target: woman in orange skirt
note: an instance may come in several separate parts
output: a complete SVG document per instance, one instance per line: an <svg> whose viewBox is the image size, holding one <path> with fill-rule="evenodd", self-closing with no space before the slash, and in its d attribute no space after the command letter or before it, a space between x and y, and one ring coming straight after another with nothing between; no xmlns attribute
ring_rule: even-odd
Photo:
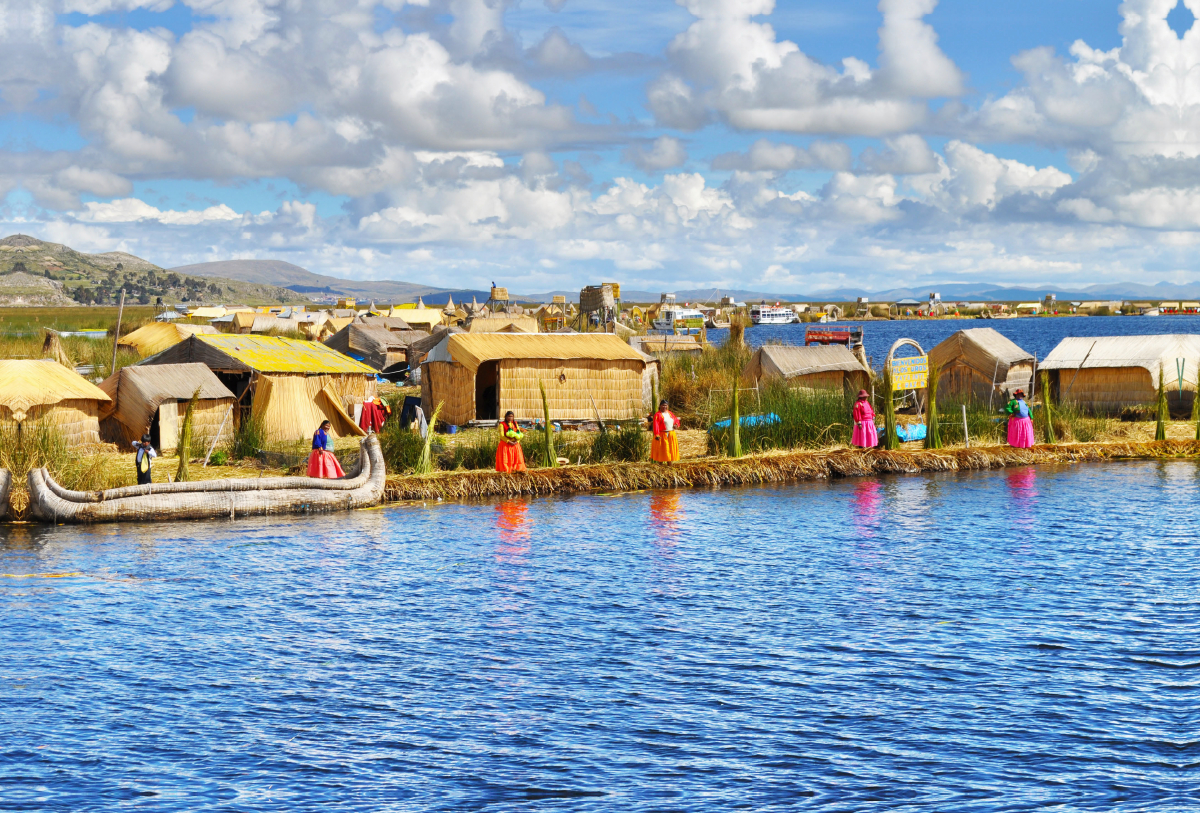
<svg viewBox="0 0 1200 813"><path fill-rule="evenodd" d="M520 441L523 437L512 411L508 411L499 427L501 436L496 453L496 471L506 473L525 471L526 465Z"/></svg>
<svg viewBox="0 0 1200 813"><path fill-rule="evenodd" d="M309 477L328 479L334 479L344 477L344 472L337 459L331 450L331 441L329 435L331 427L330 421L324 420L314 434L312 444L312 451L308 462L307 473Z"/></svg>
<svg viewBox="0 0 1200 813"><path fill-rule="evenodd" d="M663 400L659 405L659 410L654 415L652 421L653 440L651 446L651 459L656 462L671 463L680 460L678 444L675 431L679 424L678 418L669 411L667 401Z"/></svg>

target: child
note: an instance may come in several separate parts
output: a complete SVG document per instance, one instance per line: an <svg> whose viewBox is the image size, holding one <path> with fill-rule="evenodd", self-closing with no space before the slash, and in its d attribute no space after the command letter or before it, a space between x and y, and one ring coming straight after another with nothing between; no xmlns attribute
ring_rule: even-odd
<svg viewBox="0 0 1200 813"><path fill-rule="evenodd" d="M137 482L140 485L152 483L151 460L158 456L151 444L151 438L150 434L144 434L140 441L133 441L132 445L136 449L135 462L135 468L137 475Z"/></svg>

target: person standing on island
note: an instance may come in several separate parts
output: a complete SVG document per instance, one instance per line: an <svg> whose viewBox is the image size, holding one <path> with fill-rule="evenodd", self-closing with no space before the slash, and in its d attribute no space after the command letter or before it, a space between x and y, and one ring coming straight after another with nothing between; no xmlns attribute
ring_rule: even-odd
<svg viewBox="0 0 1200 813"><path fill-rule="evenodd" d="M132 444L136 451L135 458L135 467L138 485L150 484L152 482L151 461L157 454L151 443L151 438L150 434L144 434L140 441L133 441Z"/></svg>
<svg viewBox="0 0 1200 813"><path fill-rule="evenodd" d="M330 437L331 425L330 420L324 420L314 434L312 442L312 449L307 469L307 476L326 479L334 479L344 477L344 472L332 450L332 442Z"/></svg>
<svg viewBox="0 0 1200 813"><path fill-rule="evenodd" d="M878 444L878 434L875 422L875 415L866 390L859 390L853 410L852 415L854 423L851 445L860 448L875 448Z"/></svg>
<svg viewBox="0 0 1200 813"><path fill-rule="evenodd" d="M1008 444L1014 448L1032 448L1035 444L1035 436L1030 407L1026 404L1024 392L1019 389L1014 392L1013 397L1008 403L1005 410L1009 416L1007 436Z"/></svg>
<svg viewBox="0 0 1200 813"><path fill-rule="evenodd" d="M512 411L507 411L499 428L501 436L497 449L495 461L496 472L508 473L526 470L526 463L523 454L523 450L520 442L523 436Z"/></svg>
<svg viewBox="0 0 1200 813"><path fill-rule="evenodd" d="M658 410L652 417L652 428L653 440L651 446L651 457L654 462L669 463L678 461L680 457L675 428L679 425L679 420L668 408L667 400L661 400Z"/></svg>

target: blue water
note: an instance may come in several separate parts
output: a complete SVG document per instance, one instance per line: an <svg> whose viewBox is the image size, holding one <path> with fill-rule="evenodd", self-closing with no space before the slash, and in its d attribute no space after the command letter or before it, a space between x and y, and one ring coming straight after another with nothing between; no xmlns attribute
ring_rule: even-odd
<svg viewBox="0 0 1200 813"><path fill-rule="evenodd" d="M0 810L341 811L508 810L810 810L1069 811L1196 810L1200 805L1197 681L1200 674L1200 501L1195 463L1168 461L842 481L725 491L662 492L388 509L293 521L3 530L0 553Z"/></svg>
<svg viewBox="0 0 1200 813"><path fill-rule="evenodd" d="M832 324L839 326L854 325L863 327L864 347L874 366L880 367L893 343L900 338L914 338L926 352L958 330L986 327L992 327L1041 360L1065 337L1087 336L1150 335L1172 333L1200 333L1200 315L1174 315L1157 317L1123 316L1095 317L1030 317L996 320L960 319L873 321L863 322L843 321ZM807 324L778 326L752 326L746 330L746 342L754 348L773 341L802 346ZM727 330L708 331L709 341L718 344L724 343L728 334Z"/></svg>

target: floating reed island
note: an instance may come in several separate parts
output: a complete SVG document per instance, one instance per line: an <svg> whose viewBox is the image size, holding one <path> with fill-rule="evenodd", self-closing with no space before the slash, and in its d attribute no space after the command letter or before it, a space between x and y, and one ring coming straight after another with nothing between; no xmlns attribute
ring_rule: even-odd
<svg viewBox="0 0 1200 813"><path fill-rule="evenodd" d="M1005 446L928 451L896 451L843 449L828 451L773 452L742 457L686 460L670 465L647 463L614 463L539 469L507 474L490 471L461 471L422 476L389 476L384 491L384 502L455 500L542 496L603 491L730 487L887 474L909 474L983 470L1034 465L1083 463L1121 460L1200 459L1200 441L1157 441L1153 442L1058 445L1043 445L1021 450Z"/></svg>

